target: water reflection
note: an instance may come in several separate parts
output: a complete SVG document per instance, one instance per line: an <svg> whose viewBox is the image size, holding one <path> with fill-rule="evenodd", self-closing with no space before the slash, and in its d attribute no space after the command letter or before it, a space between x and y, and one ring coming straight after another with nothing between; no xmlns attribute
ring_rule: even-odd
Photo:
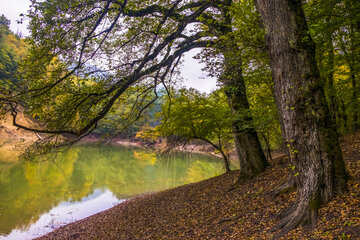
<svg viewBox="0 0 360 240"><path fill-rule="evenodd" d="M67 224L87 217L95 213L103 211L110 208L119 203L123 201L116 198L110 190L101 191L100 189L96 189L94 193L84 198L79 201L73 202L71 201L61 202L57 207L53 208L48 212L42 215L36 222L32 224L26 229L21 230L17 229L12 230L10 234L5 237L0 237L0 239L32 239L38 237L54 230L55 229Z"/></svg>
<svg viewBox="0 0 360 240"><path fill-rule="evenodd" d="M50 229L73 220L78 217L104 210L103 206L109 207L123 199L139 194L157 191L205 179L223 173L221 161L200 155L178 153L174 154L160 154L139 149L133 149L111 146L89 145L75 146L68 151L58 154L55 160L38 163L30 162L9 163L0 157L0 236L8 236L8 239L23 239L25 235L18 237L30 228L30 232L25 236L31 238L32 234L38 234L43 229ZM81 209L80 205L84 205L89 210L95 210L85 214L82 210L71 210L65 207L75 207ZM96 206L87 206L93 202ZM79 216L75 214L82 212Z"/></svg>

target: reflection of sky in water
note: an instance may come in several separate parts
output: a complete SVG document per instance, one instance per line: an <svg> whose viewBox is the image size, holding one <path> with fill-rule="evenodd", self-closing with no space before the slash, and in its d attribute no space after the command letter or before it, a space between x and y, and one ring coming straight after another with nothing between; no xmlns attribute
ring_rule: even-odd
<svg viewBox="0 0 360 240"><path fill-rule="evenodd" d="M51 161L7 163L1 161L2 154L0 153L0 236L8 236L0 239L30 239L46 233L58 227L106 209L126 198L149 192L155 192L185 184L200 181L223 173L222 162L217 159L211 159L205 156L179 153L169 154L160 154L142 149L133 149L114 146L107 146L105 151L104 145L94 145L88 144L74 147L57 155L55 164Z"/></svg>
<svg viewBox="0 0 360 240"><path fill-rule="evenodd" d="M5 236L0 236L0 240L4 240L6 239L10 240L30 239L38 237L54 230L55 229L72 222L82 219L99 212L106 210L123 201L116 198L111 191L107 189L103 191L97 188L92 194L88 196L81 199L81 201L74 201L76 202L67 201L61 202L58 206L53 208L48 212L42 215L39 220L26 229L24 230L18 229L14 229L9 235Z"/></svg>

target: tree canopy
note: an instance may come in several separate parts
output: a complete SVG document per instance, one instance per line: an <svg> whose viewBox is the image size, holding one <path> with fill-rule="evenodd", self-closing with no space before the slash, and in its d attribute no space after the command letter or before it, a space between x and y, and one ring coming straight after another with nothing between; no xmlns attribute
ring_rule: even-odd
<svg viewBox="0 0 360 240"><path fill-rule="evenodd" d="M47 2L35 2L32 6L31 19L32 38L29 56L22 68L23 78L32 80L22 82L21 94L13 97L18 98L30 96L37 107L49 101L54 101L56 97L62 96L58 112L62 112L62 116L56 120L52 118L53 125L49 125L47 130L38 129L39 132L56 133L68 133L76 135L82 135L88 133L109 111L130 86L146 86L143 93L153 90L157 92L157 86L161 84L166 85L170 79L166 77L174 73L174 68L184 52L197 47L205 47L210 41L201 38L200 34L192 34L187 28L188 24L195 21L202 12L211 5L211 1L206 1L188 4L178 2L174 3L163 1L150 6L144 3L97 1L88 3L63 1ZM75 106L73 111L62 111L61 107ZM84 116L80 122L76 116ZM195 9L190 14L186 13L191 9ZM80 82L75 85L75 80ZM51 32L53 36L47 36Z"/></svg>
<svg viewBox="0 0 360 240"><path fill-rule="evenodd" d="M221 154L224 161L226 170L230 172L229 161L227 155L233 146L233 138L231 124L232 120L230 108L225 100L224 93L219 91L214 92L209 96L204 95L193 89L188 90L182 89L170 100L166 101L162 107L162 111L160 115L161 123L157 128L157 131L163 136L168 136L175 137L175 141L178 141L178 144L186 144L193 139L200 140L210 144L212 146Z"/></svg>
<svg viewBox="0 0 360 240"><path fill-rule="evenodd" d="M0 87L1 88L0 92L12 89L17 85L17 80L16 73L17 75L18 66L20 62L25 56L27 52L27 47L23 40L16 35L11 32L9 28L10 22L3 14L0 17L0 78L1 82Z"/></svg>

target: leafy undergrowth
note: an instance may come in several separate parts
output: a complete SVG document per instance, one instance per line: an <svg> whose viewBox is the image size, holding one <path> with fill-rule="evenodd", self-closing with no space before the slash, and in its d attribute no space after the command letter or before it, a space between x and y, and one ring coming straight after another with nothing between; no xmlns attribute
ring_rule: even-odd
<svg viewBox="0 0 360 240"><path fill-rule="evenodd" d="M108 210L63 227L41 238L42 239L271 239L275 233L269 231L276 223L278 214L293 203L296 196L295 192L289 192L274 196L267 193L273 190L287 179L286 161L282 157L273 161L267 171L255 178L246 182L233 191L227 192L236 179L238 172L233 172L194 184L190 184L161 192L138 197L123 203ZM282 239L360 239L360 132L343 138L342 146L351 179L348 184L349 193L334 199L320 210L318 224L315 229L310 229L306 226L297 228L285 235Z"/></svg>

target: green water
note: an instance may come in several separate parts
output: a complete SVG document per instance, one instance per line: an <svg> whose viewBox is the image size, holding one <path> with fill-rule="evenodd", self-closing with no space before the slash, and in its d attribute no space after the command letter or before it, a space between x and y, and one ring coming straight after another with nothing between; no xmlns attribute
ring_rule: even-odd
<svg viewBox="0 0 360 240"><path fill-rule="evenodd" d="M42 225L49 227L49 223L44 220L46 213L52 224L56 221L56 214L50 211L70 211L63 206L79 206L83 204L90 204L92 199L94 203L90 207L85 205L81 208L87 210L87 216L102 210L105 204L115 204L122 200L140 194L162 190L189 183L203 180L223 173L222 160L215 158L210 158L202 155L178 153L170 154L161 154L147 150L126 148L114 146L104 146L93 144L77 146L39 163L29 162L8 163L0 154L0 239L17 239L13 232L22 233L29 231L36 225L40 235L50 230L42 231ZM80 207L67 213L73 217L72 212L79 211ZM110 200L104 204L105 198ZM75 219L64 221L68 223ZM40 220L45 222L39 225ZM31 239L28 235L26 238Z"/></svg>

